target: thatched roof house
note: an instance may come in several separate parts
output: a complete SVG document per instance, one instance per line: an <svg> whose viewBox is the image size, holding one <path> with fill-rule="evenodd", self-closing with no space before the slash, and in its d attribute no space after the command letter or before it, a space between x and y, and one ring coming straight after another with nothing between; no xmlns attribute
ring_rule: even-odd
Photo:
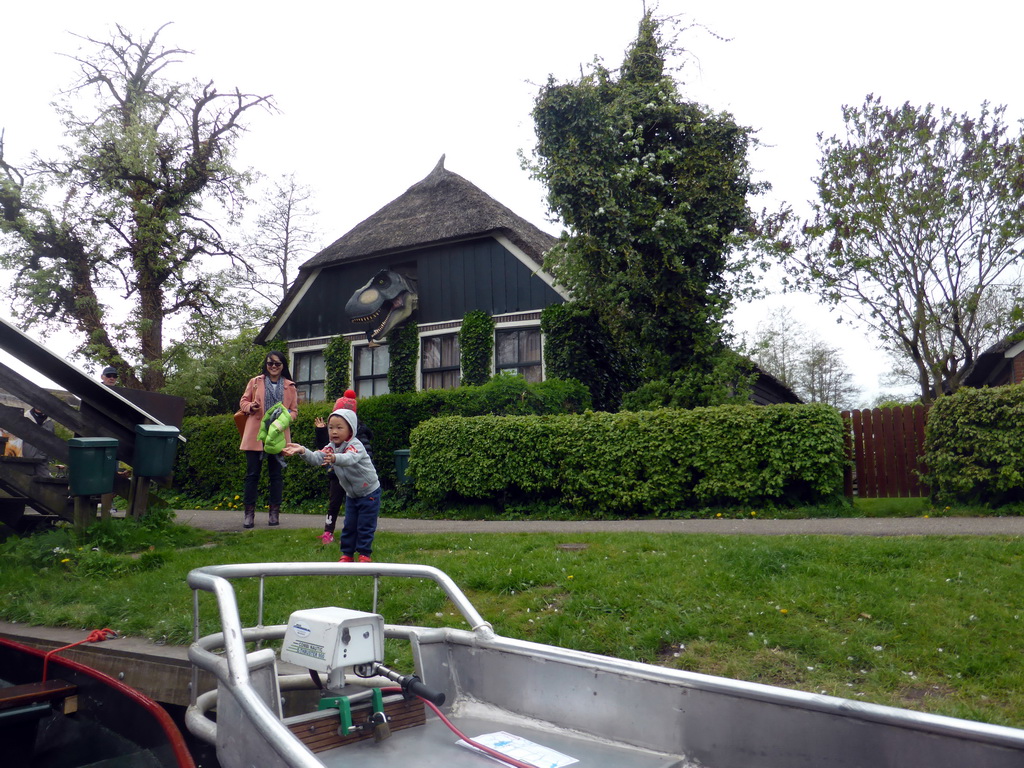
<svg viewBox="0 0 1024 768"><path fill-rule="evenodd" d="M257 338L260 342L277 337L286 339L295 354L293 368L301 394L317 400L323 388L323 350L330 339L341 334L354 343L353 370L355 388L363 394L386 392L386 348L378 349L342 311L348 298L382 270L392 270L416 285L417 307L414 317L424 346L421 386L448 386L457 379L457 332L467 311L481 310L494 317L499 341L506 340L513 359L503 365L536 379L543 378L539 325L540 311L549 304L564 302L566 295L542 268L545 253L557 240L507 208L461 176L444 168L444 155L428 175L303 264L285 299ZM450 364L432 367L430 361L441 356Z"/></svg>
<svg viewBox="0 0 1024 768"><path fill-rule="evenodd" d="M491 197L461 176L446 169L444 155L427 177L413 185L403 194L382 208L302 265L301 270L306 271L350 261L471 238L497 234L503 236L516 246L538 266L542 266L544 253L556 242L556 238L542 231Z"/></svg>

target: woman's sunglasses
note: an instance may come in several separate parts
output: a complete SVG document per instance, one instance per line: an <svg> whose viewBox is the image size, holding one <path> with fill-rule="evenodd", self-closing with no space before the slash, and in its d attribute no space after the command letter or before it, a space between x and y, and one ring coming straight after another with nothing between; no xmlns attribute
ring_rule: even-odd
<svg viewBox="0 0 1024 768"><path fill-rule="evenodd" d="M267 367L279 367L283 366L283 363L279 361L269 361L269 360L265 363Z"/></svg>

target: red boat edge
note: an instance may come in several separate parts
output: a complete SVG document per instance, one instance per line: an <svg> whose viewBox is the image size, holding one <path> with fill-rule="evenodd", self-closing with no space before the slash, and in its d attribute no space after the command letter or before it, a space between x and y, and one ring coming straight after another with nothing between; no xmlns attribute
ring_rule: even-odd
<svg viewBox="0 0 1024 768"><path fill-rule="evenodd" d="M156 702L137 690L91 667L54 654L48 660L47 680L61 679L112 700L120 699L124 705L137 713L149 724L147 741L159 746L171 759L170 765L176 768L197 768L183 735L167 711ZM14 665L7 663L0 665L0 677L15 685L41 683L43 663L46 652L0 636L0 653L9 658L13 655L22 659L24 663ZM133 741L133 734L126 733L118 723L104 722L106 727ZM96 717L101 721L105 713L83 710L84 715ZM114 712L104 707L108 721ZM151 750L153 745L139 744ZM11 670L16 668L17 674L11 674Z"/></svg>

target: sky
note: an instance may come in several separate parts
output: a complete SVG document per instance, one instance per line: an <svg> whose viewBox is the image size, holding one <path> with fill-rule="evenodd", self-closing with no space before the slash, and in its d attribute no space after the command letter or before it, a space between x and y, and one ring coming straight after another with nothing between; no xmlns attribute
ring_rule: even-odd
<svg viewBox="0 0 1024 768"><path fill-rule="evenodd" d="M529 153L535 143L530 112L539 87L551 75L561 81L573 79L596 56L615 68L635 35L644 7L641 0L520 0L516 3L459 0L311 3L260 6L184 0L169 4L110 1L22 3L6 10L0 69L5 73L0 112L9 161L52 152L61 142L61 129L50 103L76 76L72 55L82 43L71 33L105 39L116 22L140 36L172 21L160 40L194 52L172 75L214 81L220 90L273 95L277 111L250 113L247 134L240 139L236 164L275 177L290 173L312 190L325 246L427 175L444 153L446 166L544 230L557 235L561 227L548 219L543 187L521 168L519 151ZM690 53L679 76L682 94L756 129L762 146L752 156L757 178L773 184L771 195L752 201L755 208L787 204L806 217L819 157L817 134L842 134L841 106L861 104L870 92L890 106L932 104L976 115L983 101L1007 105L1010 119L1022 117L1018 34L1024 23L1024 6L999 0L977 0L968 4L903 0L844 2L793 0L662 0L657 12L694 25L679 39ZM771 309L790 306L800 321L842 352L866 403L879 393L887 362L864 330L849 322L850 312L829 312L808 295L777 295L739 308L733 318L737 333L752 333Z"/></svg>

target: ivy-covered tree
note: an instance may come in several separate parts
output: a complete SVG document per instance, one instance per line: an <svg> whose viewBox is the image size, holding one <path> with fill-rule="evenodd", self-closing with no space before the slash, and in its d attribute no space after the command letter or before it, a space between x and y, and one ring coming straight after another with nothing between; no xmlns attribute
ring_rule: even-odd
<svg viewBox="0 0 1024 768"><path fill-rule="evenodd" d="M270 106L270 98L236 91L221 94L212 83L180 82L166 78L168 70L189 52L157 44L162 28L148 38L136 37L119 25L108 41L82 37L89 51L75 58L81 76L57 106L69 143L57 158L48 160L39 153L23 168L7 160L0 140L0 266L15 271L6 291L18 321L44 330L73 328L82 339L78 352L91 360L118 367L122 385L156 391L164 384L164 344L168 320L193 316L224 318L243 302L230 301L230 282L208 269L211 258L233 256L213 215L234 216L248 177L230 165L244 113L257 106Z"/></svg>
<svg viewBox="0 0 1024 768"><path fill-rule="evenodd" d="M547 378L575 379L588 387L595 411L618 412L624 394L633 390L639 383L629 364L613 343L594 312L575 302L548 305L541 313L541 328L545 338L544 357Z"/></svg>
<svg viewBox="0 0 1024 768"><path fill-rule="evenodd" d="M870 94L861 107L843 107L846 137L818 138L822 153L813 220L805 227L806 247L791 254L787 267L796 286L817 293L824 302L852 304L882 346L902 360L901 370L912 372L924 403L945 391L955 391L978 355L1018 323L1024 273L1024 204L1024 134L1005 123L1005 109L983 105L978 116L907 104L891 110Z"/></svg>
<svg viewBox="0 0 1024 768"><path fill-rule="evenodd" d="M765 188L752 180L746 154L754 141L751 130L738 125L728 113L718 113L683 98L666 62L671 47L662 40L660 21L648 12L640 22L638 35L617 73L597 63L577 81L559 84L552 77L537 95L533 112L537 141L530 170L548 188L547 203L568 229L550 253L546 264L558 281L595 312L621 352L634 351L642 379L680 382L690 373L704 377L722 351L723 319L734 296L733 272L744 265L730 260L730 251L753 233L755 220L747 204L748 196Z"/></svg>

